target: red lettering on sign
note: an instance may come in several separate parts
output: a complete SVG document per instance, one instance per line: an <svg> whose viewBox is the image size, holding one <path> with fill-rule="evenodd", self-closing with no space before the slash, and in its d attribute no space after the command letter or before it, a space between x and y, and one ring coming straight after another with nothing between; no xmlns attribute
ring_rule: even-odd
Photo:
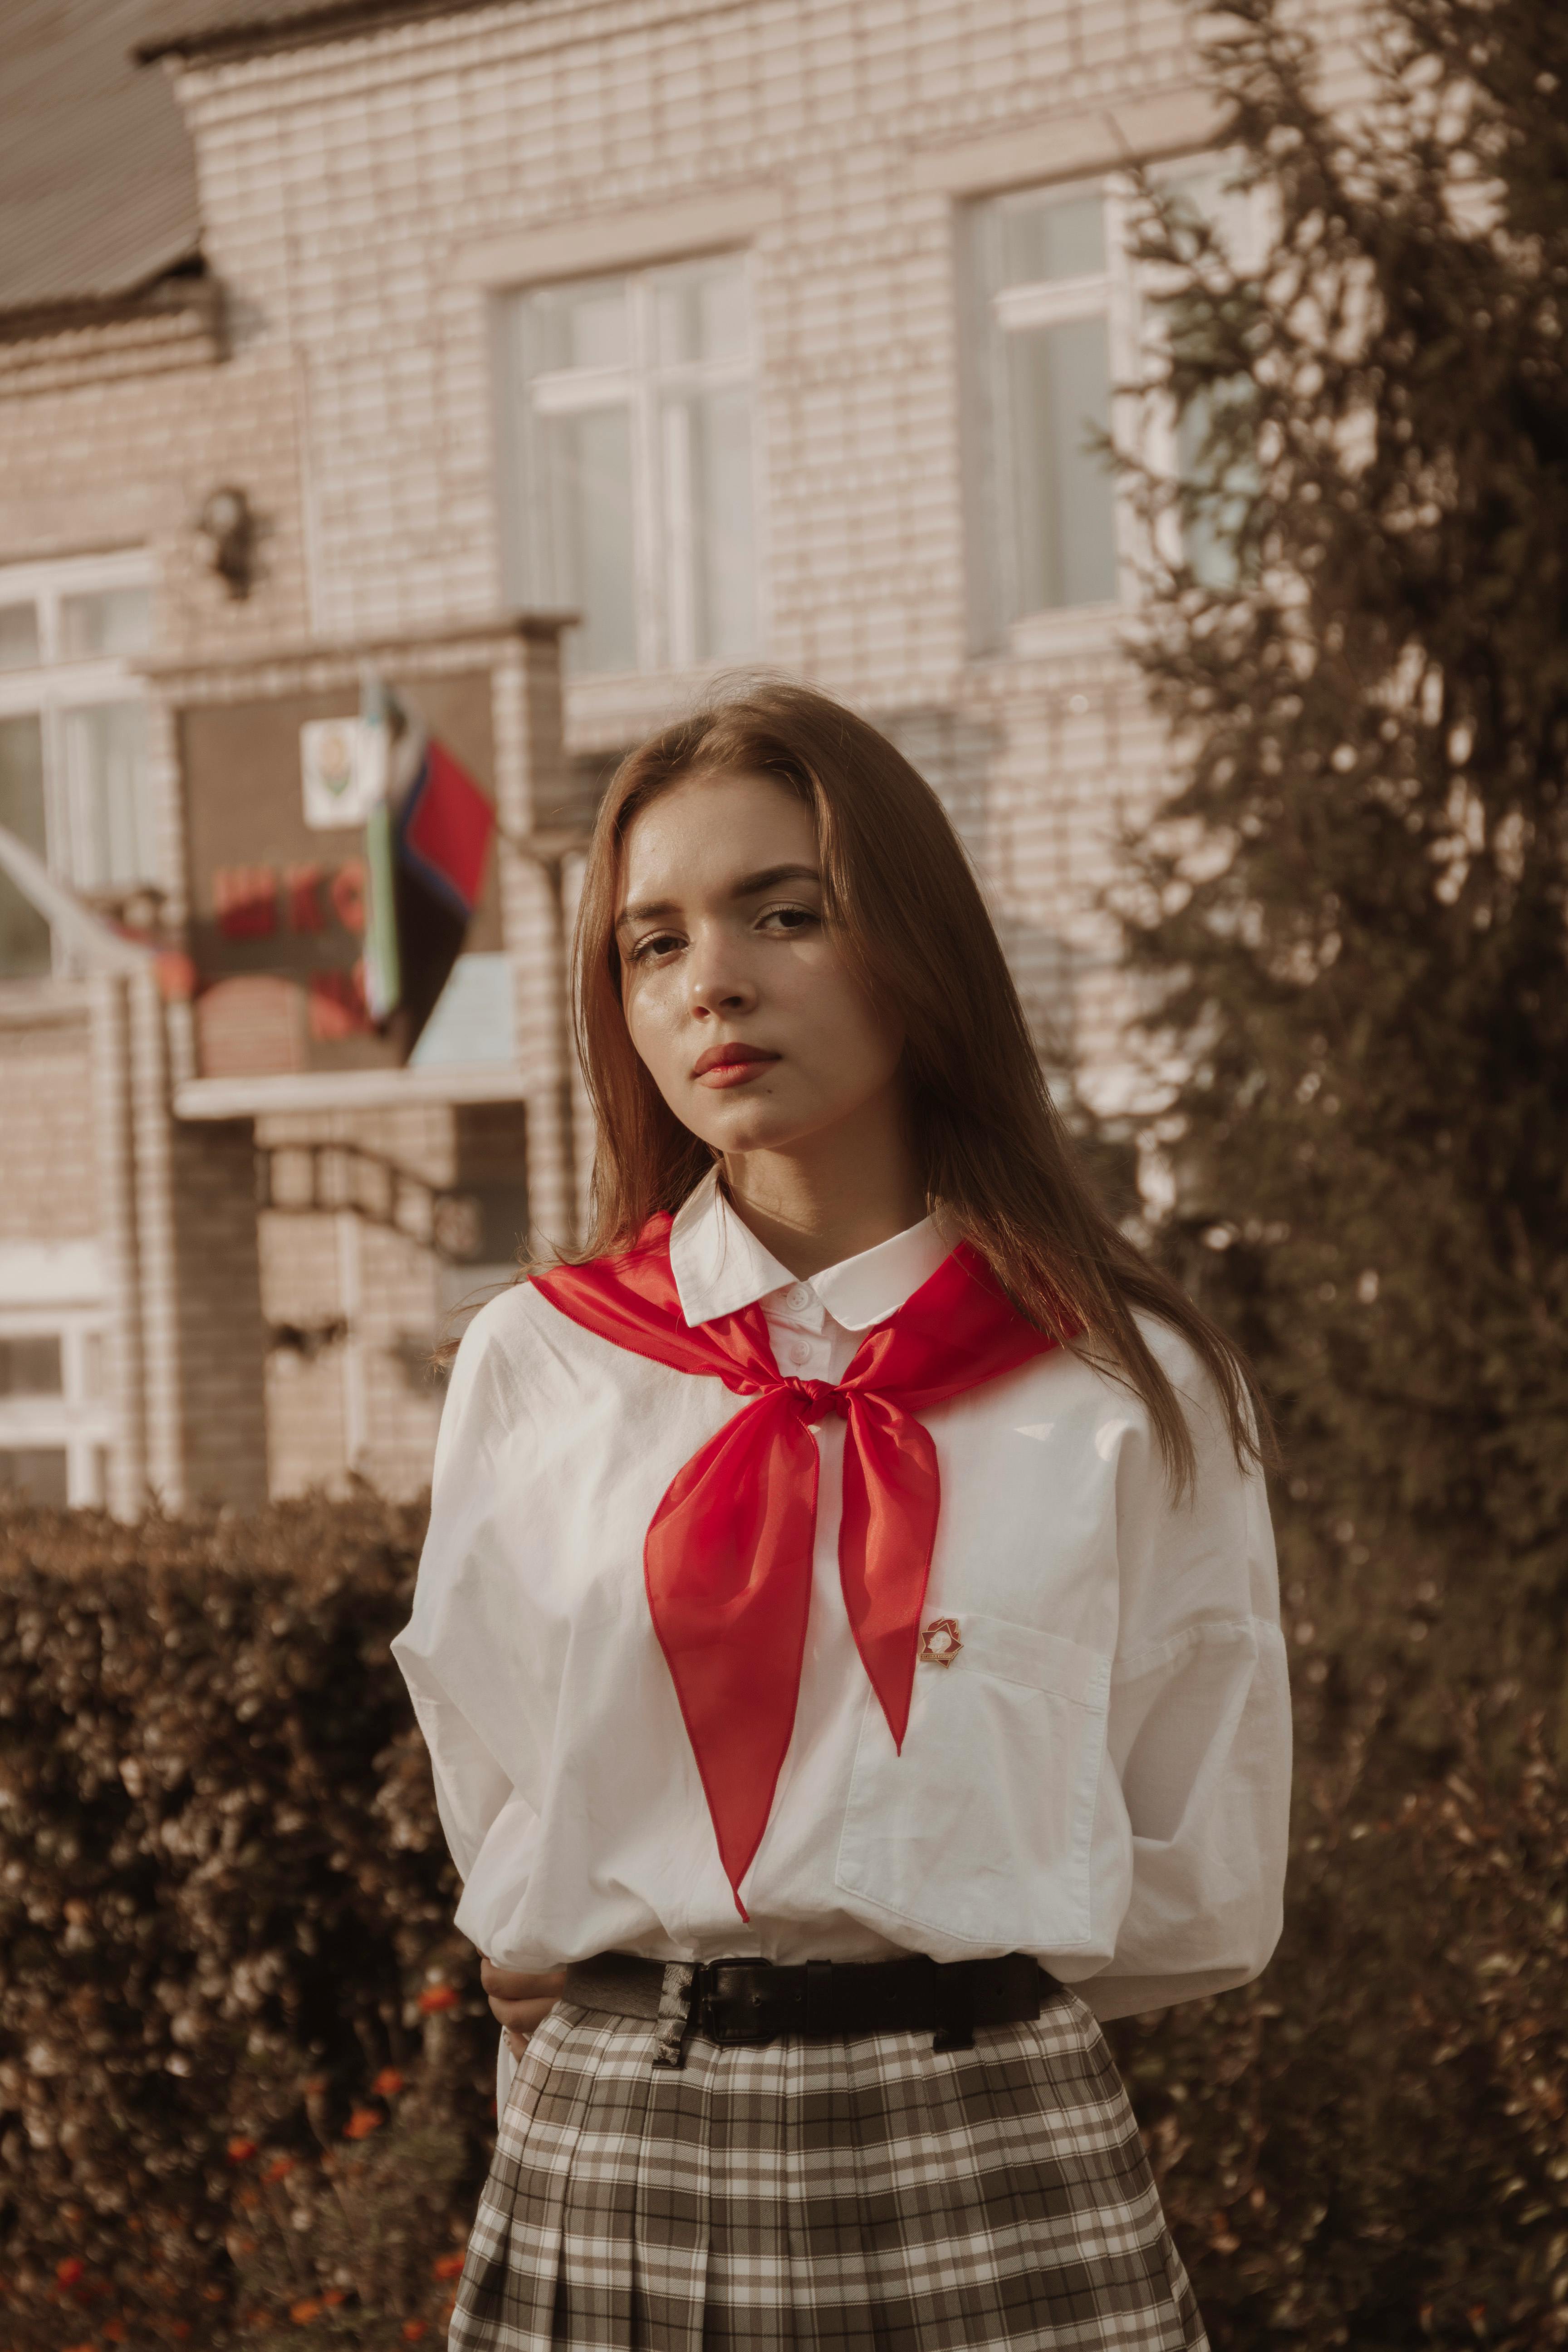
<svg viewBox="0 0 1568 2352"><path fill-rule="evenodd" d="M358 964L351 971L331 971L311 973L309 984L309 1026L310 1037L317 1042L330 1042L373 1031L374 1026L364 1002L362 964Z"/></svg>
<svg viewBox="0 0 1568 2352"><path fill-rule="evenodd" d="M288 897L288 928L294 933L316 933L325 929L327 918L319 895L323 877L323 870L319 864L290 865L285 871L285 885Z"/></svg>
<svg viewBox="0 0 1568 2352"><path fill-rule="evenodd" d="M165 1003L182 1003L193 1001L197 992L197 969L190 957L177 950L162 950L155 955L154 968L161 996Z"/></svg>
<svg viewBox="0 0 1568 2352"><path fill-rule="evenodd" d="M268 866L231 866L216 869L213 879L213 900L219 930L226 939L236 940L271 937L277 927L277 883L274 870Z"/></svg>
<svg viewBox="0 0 1568 2352"><path fill-rule="evenodd" d="M345 928L357 935L363 935L365 926L366 870L363 860L354 859L341 866L333 876L329 888L333 908L339 920Z"/></svg>

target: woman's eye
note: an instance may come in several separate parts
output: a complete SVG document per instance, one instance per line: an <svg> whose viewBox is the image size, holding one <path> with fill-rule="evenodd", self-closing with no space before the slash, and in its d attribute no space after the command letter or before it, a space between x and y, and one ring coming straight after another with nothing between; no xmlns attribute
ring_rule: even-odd
<svg viewBox="0 0 1568 2352"><path fill-rule="evenodd" d="M796 933L816 925L819 919L813 909L796 905L786 905L767 909L760 919L762 923L775 926L786 934Z"/></svg>
<svg viewBox="0 0 1568 2352"><path fill-rule="evenodd" d="M653 960L664 953L678 948L681 943L679 938L672 934L654 934L637 942L632 951L632 961L637 961Z"/></svg>

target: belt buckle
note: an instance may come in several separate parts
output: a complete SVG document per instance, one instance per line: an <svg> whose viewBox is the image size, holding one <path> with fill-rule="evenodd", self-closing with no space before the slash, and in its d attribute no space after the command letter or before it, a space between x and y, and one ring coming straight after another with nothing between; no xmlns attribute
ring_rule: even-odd
<svg viewBox="0 0 1568 2352"><path fill-rule="evenodd" d="M761 2014L765 2000L763 1980L758 1971L769 1964L740 1960L704 1963L700 1979L700 2020L703 2034L721 2046L745 2046L763 2044L776 2038L783 2027L776 2021L763 2022ZM726 1990L721 1979L732 1974L742 1980Z"/></svg>

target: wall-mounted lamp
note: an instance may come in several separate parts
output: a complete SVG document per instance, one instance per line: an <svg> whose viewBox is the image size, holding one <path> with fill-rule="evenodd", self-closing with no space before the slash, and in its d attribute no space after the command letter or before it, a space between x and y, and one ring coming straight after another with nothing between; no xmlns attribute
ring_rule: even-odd
<svg viewBox="0 0 1568 2352"><path fill-rule="evenodd" d="M197 520L197 531L209 541L211 568L221 577L231 598L243 599L248 595L252 581L258 523L244 489L227 485L215 488L205 499Z"/></svg>

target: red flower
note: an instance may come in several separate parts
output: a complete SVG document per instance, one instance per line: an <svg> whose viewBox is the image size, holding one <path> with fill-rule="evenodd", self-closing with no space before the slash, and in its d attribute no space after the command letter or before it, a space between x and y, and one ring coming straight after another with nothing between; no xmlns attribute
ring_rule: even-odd
<svg viewBox="0 0 1568 2352"><path fill-rule="evenodd" d="M229 2161L236 2164L245 2163L258 2153L258 2144L248 2137L237 2136L229 2139L226 2146L226 2154Z"/></svg>
<svg viewBox="0 0 1568 2352"><path fill-rule="evenodd" d="M438 2280L459 2276L463 2269L465 2257L461 2252L455 2252L437 2257L432 2264L432 2275Z"/></svg>
<svg viewBox="0 0 1568 2352"><path fill-rule="evenodd" d="M375 2094L384 2097L391 2097L400 2093L404 2086L404 2075L395 2069L389 2067L382 2070L374 2080L372 2089Z"/></svg>
<svg viewBox="0 0 1568 2352"><path fill-rule="evenodd" d="M427 2331L427 2323L420 2318L411 2318L404 2323L402 2332L404 2338L409 2342L417 2342Z"/></svg>
<svg viewBox="0 0 1568 2352"><path fill-rule="evenodd" d="M274 2183L285 2179L296 2168L295 2160L285 2157L279 2157L273 2160L266 2169L262 2177L266 2182Z"/></svg>
<svg viewBox="0 0 1568 2352"><path fill-rule="evenodd" d="M438 1983L429 1985L420 1993L417 2005L421 2013L428 2014L447 2011L458 2005L459 1996L455 1990L448 1985Z"/></svg>
<svg viewBox="0 0 1568 2352"><path fill-rule="evenodd" d="M68 2287L79 2281L85 2273L85 2262L79 2257L64 2257L56 2266L56 2279L60 2285Z"/></svg>
<svg viewBox="0 0 1568 2352"><path fill-rule="evenodd" d="M289 2306L289 2316L296 2324L302 2325L308 2324L320 2315L322 2306L319 2299L308 2298L298 2301Z"/></svg>
<svg viewBox="0 0 1568 2352"><path fill-rule="evenodd" d="M346 2292L340 2288L332 2288L325 2291L321 2297L322 2304L327 2306L339 2306L346 2300Z"/></svg>
<svg viewBox="0 0 1568 2352"><path fill-rule="evenodd" d="M364 2138L381 2127L384 2119L376 2110L356 2106L344 2128L343 2137L353 2139Z"/></svg>

